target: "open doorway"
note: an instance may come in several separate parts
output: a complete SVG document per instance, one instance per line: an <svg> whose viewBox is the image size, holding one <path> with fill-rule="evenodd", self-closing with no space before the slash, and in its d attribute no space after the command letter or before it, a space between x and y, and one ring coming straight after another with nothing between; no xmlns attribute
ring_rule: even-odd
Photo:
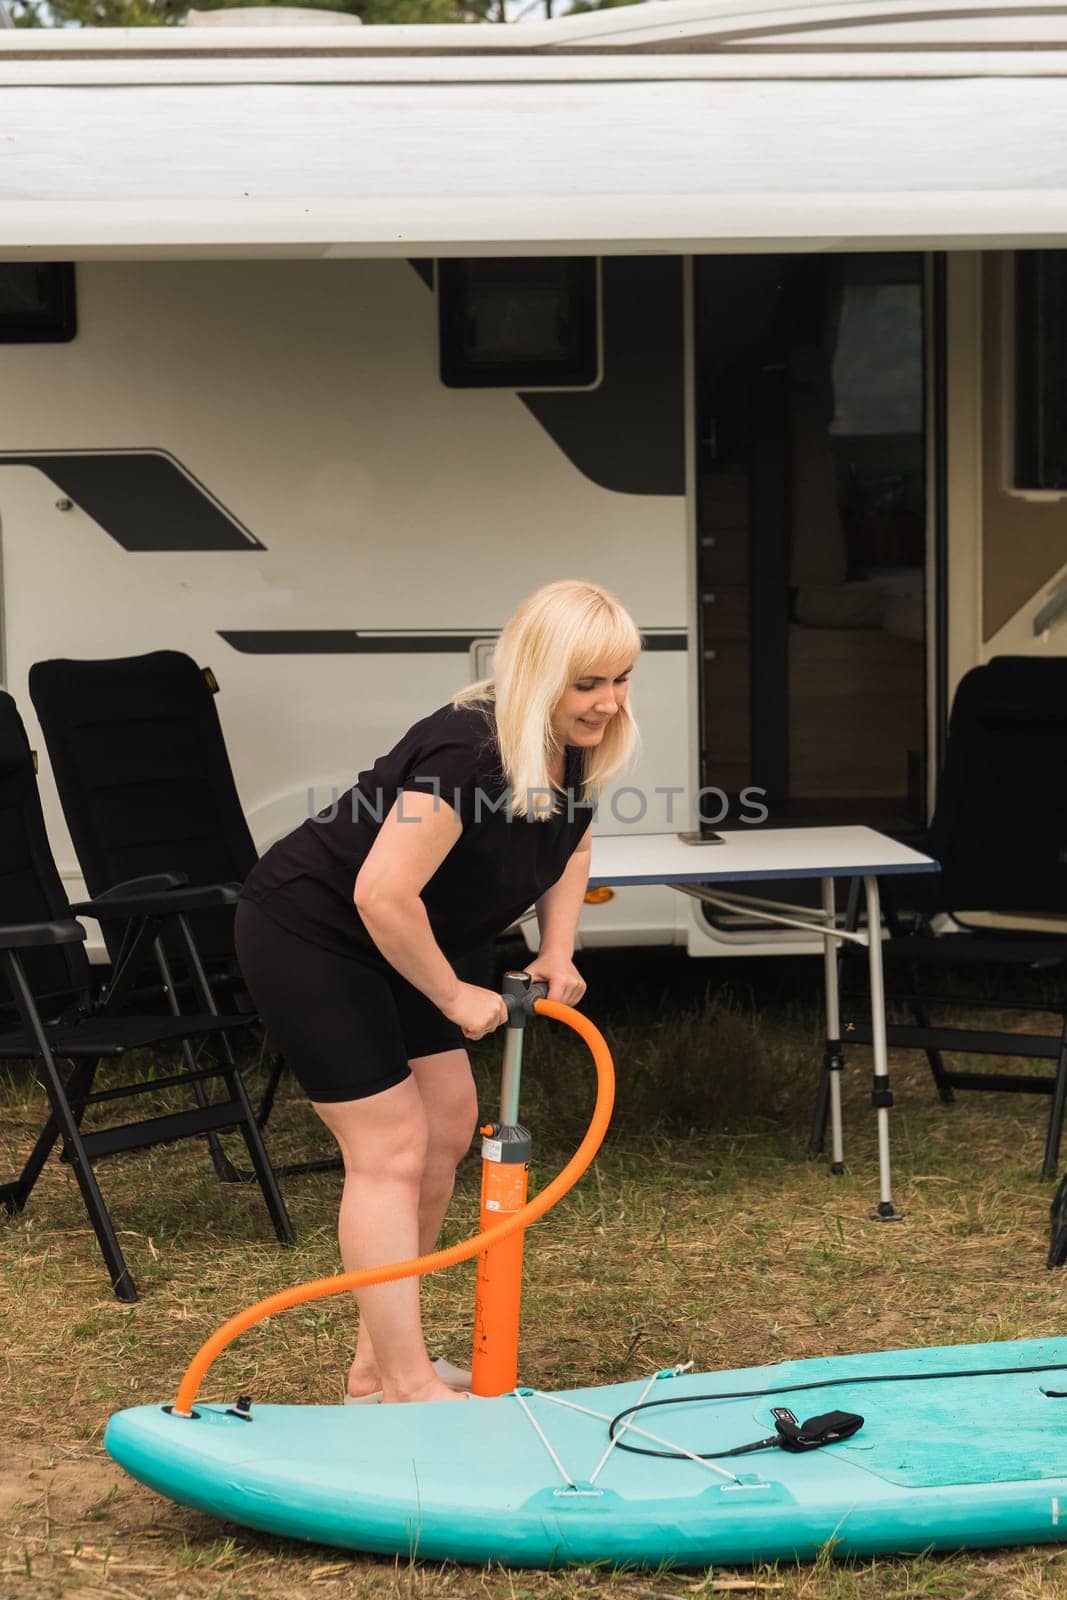
<svg viewBox="0 0 1067 1600"><path fill-rule="evenodd" d="M926 530L923 257L915 252L858 255L702 257L695 261L698 583L700 588L702 781L735 796L748 785L764 789L771 823L849 821L905 832L924 823L926 722L925 571Z"/></svg>

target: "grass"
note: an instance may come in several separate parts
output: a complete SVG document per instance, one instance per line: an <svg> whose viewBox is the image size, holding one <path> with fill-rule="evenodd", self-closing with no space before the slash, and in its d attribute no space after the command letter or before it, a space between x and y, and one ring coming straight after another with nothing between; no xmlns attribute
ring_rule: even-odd
<svg viewBox="0 0 1067 1600"><path fill-rule="evenodd" d="M584 1009L605 1029L619 1069L619 1112L593 1172L529 1237L522 1361L523 1381L547 1387L624 1379L688 1358L704 1369L855 1350L1056 1334L1062 1328L1065 1275L1044 1270L1049 1189L1038 1178L1047 1101L1027 1097L967 1094L951 1109L938 1104L924 1063L894 1061L893 1153L899 1226L868 1221L878 1182L867 1051L853 1049L845 1084L847 1174L837 1180L804 1156L811 1093L820 1053L819 962L801 961L709 967L671 951L590 953L581 963L591 987ZM289 1179L285 1185L300 1244L281 1254L254 1189L219 1185L199 1141L102 1162L98 1171L143 1298L128 1308L113 1299L68 1166L52 1160L25 1213L0 1225L0 1600L211 1600L479 1596L497 1600L764 1594L788 1600L887 1600L895 1596L1011 1600L1067 1595L1067 1556L1052 1548L706 1573L510 1572L352 1556L254 1535L167 1503L125 1478L101 1451L106 1417L122 1405L170 1397L190 1355L226 1315L283 1285L336 1271L335 1174ZM338 1398L353 1330L351 1309L339 1299L295 1310L246 1334L212 1369L208 1392L289 1401ZM554 1025L536 1024L527 1035L523 1107L535 1134L535 1185L544 1182L570 1154L592 1103L585 1051ZM470 1344L471 1267L427 1281L425 1317L435 1345L459 1360ZM0 1174L13 1169L43 1117L43 1095L23 1072L0 1084ZM328 1151L327 1136L288 1088L270 1124L270 1148L278 1162ZM472 1156L462 1169L447 1239L464 1237L477 1216L478 1161ZM487 1111L495 1105L499 1039L472 1051Z"/></svg>

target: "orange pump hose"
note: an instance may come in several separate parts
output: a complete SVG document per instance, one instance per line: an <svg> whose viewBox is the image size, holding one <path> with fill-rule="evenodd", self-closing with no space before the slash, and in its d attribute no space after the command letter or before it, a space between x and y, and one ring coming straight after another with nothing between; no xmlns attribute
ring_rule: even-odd
<svg viewBox="0 0 1067 1600"><path fill-rule="evenodd" d="M575 1009L559 1002L542 999L533 1003L536 1013L565 1023L582 1037L593 1057L597 1075L597 1097L590 1124L576 1152L557 1176L531 1201L504 1222L444 1250L392 1264L314 1280L288 1288L253 1304L224 1323L198 1350L184 1374L172 1409L175 1415L189 1417L204 1378L216 1358L243 1332L274 1314L300 1304L376 1284L429 1273L465 1261L539 1219L571 1189L592 1162L606 1133L614 1103L615 1079L611 1056L604 1038L595 1025Z"/></svg>

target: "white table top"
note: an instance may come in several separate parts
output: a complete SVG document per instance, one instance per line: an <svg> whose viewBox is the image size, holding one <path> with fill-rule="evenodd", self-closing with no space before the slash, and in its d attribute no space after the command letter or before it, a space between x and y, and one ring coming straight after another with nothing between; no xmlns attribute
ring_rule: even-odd
<svg viewBox="0 0 1067 1600"><path fill-rule="evenodd" d="M721 832L722 843L687 844L676 832L655 834L631 832L614 835L593 835L589 886L720 882L879 875L938 871L938 862L865 826L826 826L820 827L774 829L753 827Z"/></svg>

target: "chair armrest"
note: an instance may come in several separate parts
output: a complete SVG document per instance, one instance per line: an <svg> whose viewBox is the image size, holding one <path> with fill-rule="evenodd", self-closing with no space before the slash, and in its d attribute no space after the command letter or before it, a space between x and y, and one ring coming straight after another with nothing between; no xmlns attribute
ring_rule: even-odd
<svg viewBox="0 0 1067 1600"><path fill-rule="evenodd" d="M0 925L0 949L13 949L70 944L85 941L86 931L80 924L71 920Z"/></svg>
<svg viewBox="0 0 1067 1600"><path fill-rule="evenodd" d="M101 893L93 897L95 902L106 901L113 898L124 898L144 894L154 894L187 885L189 881L187 873L182 872L152 874L123 881L113 885Z"/></svg>
<svg viewBox="0 0 1067 1600"><path fill-rule="evenodd" d="M75 915L93 917L100 921L145 916L169 916L235 904L241 889L239 882L198 886L181 886L159 892L120 894L121 885L94 899L72 905L71 910Z"/></svg>

